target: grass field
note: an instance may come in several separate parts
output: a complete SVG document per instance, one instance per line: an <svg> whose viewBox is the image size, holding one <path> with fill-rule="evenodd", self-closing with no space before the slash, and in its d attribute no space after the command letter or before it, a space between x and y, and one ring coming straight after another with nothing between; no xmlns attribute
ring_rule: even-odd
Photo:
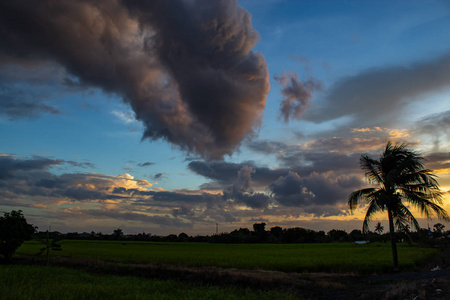
<svg viewBox="0 0 450 300"><path fill-rule="evenodd" d="M164 243L142 242L90 241L69 241L64 241L63 251L52 253L55 255L72 258L85 258L106 261L129 263L157 263L191 267L214 266L222 268L253 269L271 270L289 272L325 272L344 273L351 272L361 274L382 273L390 271L392 267L391 247L389 243L378 243L363 245L356 245L352 243L306 244L219 244L197 243ZM411 271L416 269L425 261L437 253L435 249L413 247L403 244L398 245L400 268L404 271ZM41 245L33 240L23 244L16 253L21 254L32 255L38 252Z"/></svg>
<svg viewBox="0 0 450 300"><path fill-rule="evenodd" d="M211 286L191 283L184 283L173 281L140 278L128 276L92 275L83 271L56 267L13 265L0 265L0 299L259 299L294 299L294 295L278 291L257 291L241 288Z"/></svg>

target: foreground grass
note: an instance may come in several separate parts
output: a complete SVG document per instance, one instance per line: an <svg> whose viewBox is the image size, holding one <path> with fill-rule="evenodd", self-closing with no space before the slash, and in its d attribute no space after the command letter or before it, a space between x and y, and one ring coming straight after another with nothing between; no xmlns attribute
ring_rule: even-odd
<svg viewBox="0 0 450 300"><path fill-rule="evenodd" d="M1 293L0 298L5 299L259 299L294 299L294 295L276 291L255 291L248 289L227 287L207 286L170 281L147 279L125 276L94 275L79 270L75 270L58 267L31 266L19 265L0 265L0 279Z"/></svg>
<svg viewBox="0 0 450 300"><path fill-rule="evenodd" d="M289 272L326 272L343 273L352 272L361 274L380 273L389 272L392 268L391 248L389 243L379 243L363 245L356 245L352 243L312 244L219 244L197 243L164 243L142 242L90 241L80 241L64 241L63 250L52 255L74 258L82 258L129 263L158 263L191 267L214 266L222 268L259 269ZM404 271L416 270L422 263L437 253L436 249L411 247L400 243L398 247L400 268ZM23 244L16 253L30 255L37 253L40 246L37 242L30 241Z"/></svg>

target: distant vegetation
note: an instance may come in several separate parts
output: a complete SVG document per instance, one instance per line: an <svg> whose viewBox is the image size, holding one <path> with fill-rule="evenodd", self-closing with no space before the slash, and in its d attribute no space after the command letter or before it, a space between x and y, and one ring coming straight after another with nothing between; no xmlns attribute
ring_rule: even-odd
<svg viewBox="0 0 450 300"><path fill-rule="evenodd" d="M124 234L120 228L115 230L110 234L104 234L100 232L81 233L73 232L64 234L57 232L50 232L50 238L54 238L59 237L68 240L107 240L130 241L175 242L197 242L220 243L268 243L277 244L310 243L351 242L363 240L373 242L386 242L390 240L389 233L384 233L384 227L378 224L374 227L374 231L369 231L363 235L361 230L356 229L348 233L344 230L333 229L327 232L321 231L316 231L300 227L284 228L278 226L272 227L267 231L265 223L255 223L252 230L245 228L236 229L228 233L221 233L213 235L201 236L203 235L190 236L185 233L176 234L172 234L165 236L158 236L145 233L131 234ZM420 229L416 231L411 231L407 228L399 228L396 233L396 239L399 241L414 242L423 245L427 245L439 242L445 242L441 239L449 239L450 231L445 231L445 226L440 223L436 223L432 229ZM37 235L42 238L46 237L47 232L39 232Z"/></svg>

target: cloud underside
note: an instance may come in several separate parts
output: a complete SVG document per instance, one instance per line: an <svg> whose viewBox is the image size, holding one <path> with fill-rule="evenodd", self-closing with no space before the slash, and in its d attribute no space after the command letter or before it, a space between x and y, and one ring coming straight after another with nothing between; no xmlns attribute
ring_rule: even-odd
<svg viewBox="0 0 450 300"><path fill-rule="evenodd" d="M0 93L2 112L10 118L32 117L44 113L58 113L57 109L43 100L30 102L33 97L19 92L24 84L38 84L25 76L28 71L51 64L61 65L78 82L65 78L59 78L64 86L95 87L120 96L132 107L136 116L145 126L144 138L166 140L182 149L210 158L219 159L235 150L246 136L251 136L260 123L269 87L267 66L263 55L252 50L259 37L256 31L252 28L250 15L234 1L127 1L109 0L100 2L61 0L32 1L20 0L16 1L0 1L0 31L2 38L0 49L0 67L4 70L13 66L24 69L17 75L15 93ZM24 106L22 112L16 106Z"/></svg>

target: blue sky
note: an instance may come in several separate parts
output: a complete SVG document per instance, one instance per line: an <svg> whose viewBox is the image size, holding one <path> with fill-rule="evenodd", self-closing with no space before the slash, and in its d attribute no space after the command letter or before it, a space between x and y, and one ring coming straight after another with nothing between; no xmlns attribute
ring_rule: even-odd
<svg viewBox="0 0 450 300"><path fill-rule="evenodd" d="M119 227L128 232L212 234L217 222L223 231L252 226L254 222L266 222L267 226L302 227L325 231L336 228L349 230L362 227L363 209L350 216L345 202L350 192L366 185L358 160L365 152L377 158L387 140L407 143L428 158L427 166L436 170L444 195L444 208L450 211L450 154L449 150L450 100L450 6L447 1L227 1L211 1L208 7L196 1L174 1L170 6L157 1L144 7L125 6L114 0L109 0L97 5L82 1L43 1L38 5L32 1L0 2L4 14L0 32L6 42L0 49L0 149L3 170L0 174L0 212L21 208L29 220L43 230L49 227L61 231L100 231L108 233ZM61 15L47 12L56 7ZM378 219L384 222L385 215L379 214ZM421 221L423 225L439 221Z"/></svg>

